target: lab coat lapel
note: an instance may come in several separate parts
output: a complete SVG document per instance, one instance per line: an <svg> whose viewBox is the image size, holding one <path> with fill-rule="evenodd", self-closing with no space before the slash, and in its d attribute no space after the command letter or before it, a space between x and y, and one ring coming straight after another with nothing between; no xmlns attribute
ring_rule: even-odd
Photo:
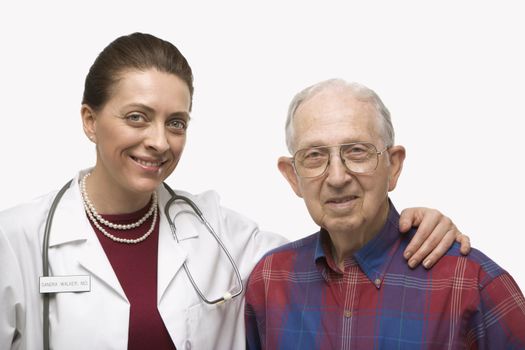
<svg viewBox="0 0 525 350"><path fill-rule="evenodd" d="M93 232L93 238L89 239L83 245L81 254L79 254L79 262L84 268L103 281L106 285L112 289L124 299L127 301L127 298L109 261L95 234Z"/></svg>
<svg viewBox="0 0 525 350"><path fill-rule="evenodd" d="M86 270L91 274L101 280L109 287L121 296L125 301L127 299L123 290L100 243L93 230L85 213L82 202L77 176L74 180L69 190L65 193L56 210L52 226L50 241L50 261L52 268L55 261L58 265L62 260L71 262L77 260L80 268ZM75 266L58 266L53 273L58 275L61 271L69 271L76 268ZM69 259L53 259L52 254L60 254L67 255Z"/></svg>
<svg viewBox="0 0 525 350"><path fill-rule="evenodd" d="M159 238L158 263L158 303L160 304L161 300L170 284L173 280L175 276L181 268L187 257L187 253L177 242L173 235L164 210L167 202L171 197L168 191L162 186L158 190L159 200L160 217ZM178 207L178 204L172 204L170 214L172 218Z"/></svg>

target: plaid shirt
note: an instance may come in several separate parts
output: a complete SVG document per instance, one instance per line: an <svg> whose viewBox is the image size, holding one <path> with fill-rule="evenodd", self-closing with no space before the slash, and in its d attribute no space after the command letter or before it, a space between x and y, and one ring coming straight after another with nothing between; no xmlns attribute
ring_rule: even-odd
<svg viewBox="0 0 525 350"><path fill-rule="evenodd" d="M399 215L392 205L384 229L346 262L344 272L336 267L330 255L330 240L328 234L323 231L271 251L257 264L248 282L245 313L248 349L460 349L525 349L525 299L511 276L483 254L475 249L466 257L461 255L457 243L430 271L420 267L412 270L408 267L402 254L414 231L407 236L400 234L398 229Z"/></svg>

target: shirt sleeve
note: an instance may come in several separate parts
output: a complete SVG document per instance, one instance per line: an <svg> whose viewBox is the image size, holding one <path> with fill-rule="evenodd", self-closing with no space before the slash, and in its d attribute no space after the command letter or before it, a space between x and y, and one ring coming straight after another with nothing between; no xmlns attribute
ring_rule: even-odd
<svg viewBox="0 0 525 350"><path fill-rule="evenodd" d="M23 302L22 298L23 292L21 274L17 258L9 242L4 233L0 229L0 349L17 349L20 342L20 336L22 332L23 322L22 314Z"/></svg>
<svg viewBox="0 0 525 350"><path fill-rule="evenodd" d="M507 273L503 273L492 280L481 289L479 315L475 316L467 334L468 348L499 349L525 349L525 300L523 294L512 277Z"/></svg>

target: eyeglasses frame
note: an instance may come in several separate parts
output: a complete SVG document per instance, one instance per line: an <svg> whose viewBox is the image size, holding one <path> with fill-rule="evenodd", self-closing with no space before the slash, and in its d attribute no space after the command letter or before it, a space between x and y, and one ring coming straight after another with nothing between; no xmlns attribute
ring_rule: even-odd
<svg viewBox="0 0 525 350"><path fill-rule="evenodd" d="M375 172L379 163L379 157L392 146L387 146L381 151L377 151L377 147L373 144L368 142L353 142L347 143L334 145L322 146L318 146L303 148L295 152L291 159L293 167L295 172L298 177L311 179L323 176L326 172L330 164L332 152L329 153L329 157L325 167L321 174L314 176L301 176L298 171L295 163L297 154L302 151L310 149L315 149L320 148L327 149L337 147L339 148L339 156L342 163L345 166L346 170L353 174L364 175L371 174ZM358 145L357 144L372 146L375 151L370 153L376 155L376 163L373 170L366 172L357 172L350 169L347 165L345 160L342 155L342 150L344 146Z"/></svg>

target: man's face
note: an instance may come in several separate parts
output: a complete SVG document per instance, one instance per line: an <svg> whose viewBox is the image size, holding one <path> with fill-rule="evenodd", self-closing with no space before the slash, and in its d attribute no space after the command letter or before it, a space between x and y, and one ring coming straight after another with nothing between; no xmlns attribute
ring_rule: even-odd
<svg viewBox="0 0 525 350"><path fill-rule="evenodd" d="M325 174L314 178L299 178L293 170L290 159L284 157L279 160L279 167L298 196L303 198L311 216L316 223L331 233L363 233L368 235L377 233L384 223L388 212L387 193L395 188L404 157L404 149L400 146L396 146L379 156L378 166L374 172L367 174L352 174L341 161L337 147L332 148L331 159ZM376 111L372 105L355 99L348 90L337 88L329 88L319 92L301 104L296 111L294 119L294 151L315 146L326 146L357 142L371 143L381 152L385 147L381 134L380 122Z"/></svg>

